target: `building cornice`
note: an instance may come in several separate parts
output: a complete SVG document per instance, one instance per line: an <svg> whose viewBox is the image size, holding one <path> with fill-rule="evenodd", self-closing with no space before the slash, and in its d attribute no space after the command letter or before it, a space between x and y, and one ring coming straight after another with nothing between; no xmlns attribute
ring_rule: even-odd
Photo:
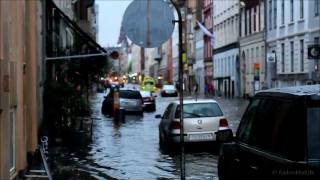
<svg viewBox="0 0 320 180"><path fill-rule="evenodd" d="M281 40L294 36L298 36L303 35L308 33L312 33L318 31L320 31L320 29L313 29L311 30L307 30L302 32L298 32L293 34L291 34L284 36L267 40L266 42L269 43L271 43L275 41Z"/></svg>
<svg viewBox="0 0 320 180"><path fill-rule="evenodd" d="M215 56L215 54L223 52L234 48L239 48L239 42L235 42L230 44L229 44L222 47L221 47L214 49L213 48L213 53Z"/></svg>

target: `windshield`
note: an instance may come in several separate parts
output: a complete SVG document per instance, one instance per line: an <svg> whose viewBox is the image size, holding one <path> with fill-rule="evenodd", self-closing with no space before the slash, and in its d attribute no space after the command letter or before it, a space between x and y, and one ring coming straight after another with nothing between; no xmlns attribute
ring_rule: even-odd
<svg viewBox="0 0 320 180"><path fill-rule="evenodd" d="M154 85L154 83L152 82L145 82L144 85Z"/></svg>
<svg viewBox="0 0 320 180"><path fill-rule="evenodd" d="M184 108L184 118L189 118L206 117L216 117L223 116L223 114L218 104L216 103L192 103L188 104L185 104L183 108ZM175 118L179 118L180 116L180 106L178 106L175 114Z"/></svg>
<svg viewBox="0 0 320 180"><path fill-rule="evenodd" d="M320 160L320 101L314 101L312 104L312 106L309 106L307 110L308 122L307 121L308 129L308 134L307 132L308 138L308 151L309 149L308 155L309 159L316 159Z"/></svg>

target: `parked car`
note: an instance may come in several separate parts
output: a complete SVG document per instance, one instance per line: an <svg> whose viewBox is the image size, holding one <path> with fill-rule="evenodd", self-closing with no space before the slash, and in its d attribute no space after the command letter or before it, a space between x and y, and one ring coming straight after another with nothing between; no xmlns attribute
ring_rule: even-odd
<svg viewBox="0 0 320 180"><path fill-rule="evenodd" d="M119 94L120 108L124 108L126 112L133 112L137 113L141 115L143 114L143 100L141 95L139 91L137 90L120 89ZM103 114L112 115L113 111L113 101L114 101L113 97L113 93L111 91L105 98L102 105L102 112Z"/></svg>
<svg viewBox="0 0 320 180"><path fill-rule="evenodd" d="M140 93L143 99L144 109L147 110L155 111L156 109L156 102L155 98L152 94L151 91L140 91Z"/></svg>
<svg viewBox="0 0 320 180"><path fill-rule="evenodd" d="M174 96L174 97L178 96L178 93L174 85L163 85L161 92L161 96L163 97L170 96Z"/></svg>
<svg viewBox="0 0 320 180"><path fill-rule="evenodd" d="M242 118L234 140L231 131L221 131L217 133L217 139L220 140L232 139L232 141L223 144L220 153L218 163L218 172L220 180L240 179L302 179L320 179L320 85L304 86L266 90L257 93L250 102Z"/></svg>
<svg viewBox="0 0 320 180"><path fill-rule="evenodd" d="M219 105L216 101L212 100L185 100L184 103L184 142L188 143L199 142L214 142L216 139L215 132L224 129L228 129L228 122L223 113ZM161 118L159 126L159 139L160 145L164 145L169 147L177 145L180 141L180 104L178 100L169 104L166 109L163 115L156 115L156 118Z"/></svg>

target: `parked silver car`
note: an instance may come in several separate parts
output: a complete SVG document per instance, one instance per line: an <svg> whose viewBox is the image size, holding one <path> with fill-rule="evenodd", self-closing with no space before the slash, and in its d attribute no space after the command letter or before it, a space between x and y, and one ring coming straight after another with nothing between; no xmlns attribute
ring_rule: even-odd
<svg viewBox="0 0 320 180"><path fill-rule="evenodd" d="M142 115L143 113L143 99L139 91L137 90L129 90L121 89L120 92L119 96L120 98L120 107L125 109L127 113L128 112L136 112Z"/></svg>
<svg viewBox="0 0 320 180"><path fill-rule="evenodd" d="M212 100L185 100L184 103L184 142L188 143L191 142L212 142L216 140L216 136L215 134L218 130L229 129L227 120L223 114L219 105L216 101ZM156 118L161 118L159 126L159 139L160 145L171 145L176 144L180 142L180 109L179 103L180 102L176 101L169 104L166 109L163 115L156 115Z"/></svg>

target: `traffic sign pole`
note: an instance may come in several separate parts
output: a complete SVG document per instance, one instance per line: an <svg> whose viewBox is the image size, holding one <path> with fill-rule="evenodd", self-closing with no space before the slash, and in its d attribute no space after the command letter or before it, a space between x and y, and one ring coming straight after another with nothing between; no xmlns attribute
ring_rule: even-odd
<svg viewBox="0 0 320 180"><path fill-rule="evenodd" d="M182 37L182 18L180 10L176 4L171 0L171 2L175 8L177 12L178 18L178 20L176 20L172 23L178 23L179 39L179 84L179 91L180 111L180 135L181 153L180 163L181 173L181 180L185 180L185 163L184 136L184 129L183 110L183 56Z"/></svg>

